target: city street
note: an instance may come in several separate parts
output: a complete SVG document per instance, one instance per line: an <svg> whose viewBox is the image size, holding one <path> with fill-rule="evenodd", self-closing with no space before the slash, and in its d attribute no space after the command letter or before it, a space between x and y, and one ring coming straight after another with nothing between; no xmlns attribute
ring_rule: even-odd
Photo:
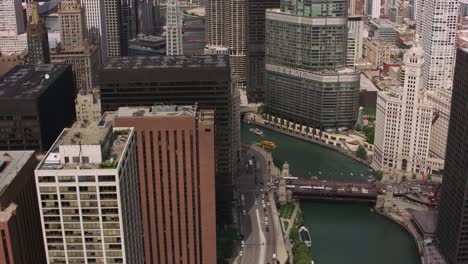
<svg viewBox="0 0 468 264"><path fill-rule="evenodd" d="M267 184L268 178L267 165L264 157L252 149L245 147L242 155L244 159L241 163L241 170L237 185L241 194L241 207L239 211L241 222L241 233L244 237L245 245L241 250L242 254L239 259L239 263L248 264L260 264L273 263L272 258L276 247L275 242L275 235L269 199L267 193Z"/></svg>

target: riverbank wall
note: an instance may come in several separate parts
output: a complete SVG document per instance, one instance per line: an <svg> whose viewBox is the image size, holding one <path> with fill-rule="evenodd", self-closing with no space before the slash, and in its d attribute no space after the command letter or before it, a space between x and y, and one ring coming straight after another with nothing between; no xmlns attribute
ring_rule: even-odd
<svg viewBox="0 0 468 264"><path fill-rule="evenodd" d="M417 230L410 224L412 223L406 223L394 217L390 214L383 211L379 209L375 209L375 212L391 220L397 224L403 227L412 237L417 246L419 257L420 255L421 264L427 264L430 262L426 259L426 255L421 256L420 252L424 252L424 249L423 240L420 236Z"/></svg>
<svg viewBox="0 0 468 264"><path fill-rule="evenodd" d="M300 133L292 132L278 128L274 126L268 125L261 122L248 120L246 121L244 120L245 123L250 124L254 124L283 134L299 139L303 140L307 142L317 144L323 146L341 153L361 163L370 169L374 170L374 169L369 161L360 158L353 152L337 146L325 143L321 141L314 138L310 138L306 136L304 136Z"/></svg>

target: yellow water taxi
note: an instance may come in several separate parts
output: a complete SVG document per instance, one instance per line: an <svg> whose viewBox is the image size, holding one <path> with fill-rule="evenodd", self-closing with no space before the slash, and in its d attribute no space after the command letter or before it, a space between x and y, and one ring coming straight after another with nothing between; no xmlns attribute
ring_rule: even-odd
<svg viewBox="0 0 468 264"><path fill-rule="evenodd" d="M267 141L263 140L265 141L260 141L258 144L258 145L268 149L276 149L277 147L277 146L274 142L270 141Z"/></svg>

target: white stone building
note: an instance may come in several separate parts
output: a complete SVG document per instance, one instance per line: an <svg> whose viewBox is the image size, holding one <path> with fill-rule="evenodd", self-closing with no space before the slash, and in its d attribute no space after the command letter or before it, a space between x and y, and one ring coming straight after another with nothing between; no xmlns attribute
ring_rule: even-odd
<svg viewBox="0 0 468 264"><path fill-rule="evenodd" d="M144 263L143 245L141 237L141 222L139 192L139 179L134 129L114 130L112 126L113 116L105 114L100 122L77 122L70 128L64 130L35 170L36 182L47 263Z"/></svg>
<svg viewBox="0 0 468 264"><path fill-rule="evenodd" d="M385 171L400 171L406 173L418 173L423 171L427 174L427 169L429 153L429 145L431 134L431 125L433 113L432 107L426 99L421 85L422 79L422 69L424 62L424 52L417 42L414 46L404 54L404 63L405 73L403 85L395 89L378 93L377 104L375 139L374 147L375 151L373 162L373 167Z"/></svg>
<svg viewBox="0 0 468 264"><path fill-rule="evenodd" d="M183 24L182 19L182 14L179 7L178 0L168 0L167 4L166 27L166 56L179 55L183 55L182 32L182 28Z"/></svg>
<svg viewBox="0 0 468 264"><path fill-rule="evenodd" d="M95 90L91 93L85 91L81 91L77 94L77 98L75 99L76 119L78 121L98 121L101 117L101 107L99 95L98 91Z"/></svg>

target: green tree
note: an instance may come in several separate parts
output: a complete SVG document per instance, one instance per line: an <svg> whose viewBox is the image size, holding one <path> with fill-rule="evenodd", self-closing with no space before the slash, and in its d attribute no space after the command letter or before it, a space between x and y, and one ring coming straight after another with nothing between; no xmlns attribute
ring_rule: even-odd
<svg viewBox="0 0 468 264"><path fill-rule="evenodd" d="M360 145L358 148L358 149L356 153L357 156L362 159L367 159L367 152L364 146Z"/></svg>
<svg viewBox="0 0 468 264"><path fill-rule="evenodd" d="M266 105L262 104L258 107L257 111L260 115L261 114L265 112L265 106Z"/></svg>
<svg viewBox="0 0 468 264"><path fill-rule="evenodd" d="M377 181L381 181L383 177L383 172L379 170L376 171L375 170L373 174L374 176Z"/></svg>
<svg viewBox="0 0 468 264"><path fill-rule="evenodd" d="M292 226L290 231L289 238L295 241L296 240L299 238L299 231L297 227L296 226Z"/></svg>
<svg viewBox="0 0 468 264"><path fill-rule="evenodd" d="M309 248L307 248L306 244L303 242L296 244L293 248L294 264L310 264L312 260Z"/></svg>
<svg viewBox="0 0 468 264"><path fill-rule="evenodd" d="M371 143L369 144L374 144L375 132L375 126L364 126L363 129L363 131L366 136L366 142Z"/></svg>
<svg viewBox="0 0 468 264"><path fill-rule="evenodd" d="M362 126L358 124L357 124L355 128L356 131L362 131Z"/></svg>

